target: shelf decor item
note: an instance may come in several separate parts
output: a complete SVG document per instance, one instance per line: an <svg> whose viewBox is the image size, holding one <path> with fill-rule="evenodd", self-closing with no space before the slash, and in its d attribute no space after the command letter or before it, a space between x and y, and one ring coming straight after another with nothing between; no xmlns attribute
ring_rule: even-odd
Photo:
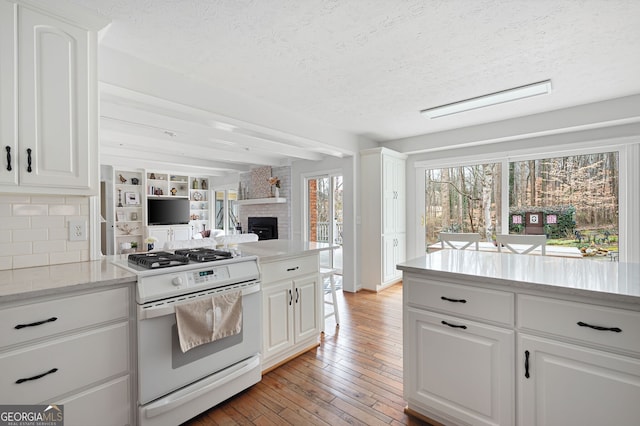
<svg viewBox="0 0 640 426"><path fill-rule="evenodd" d="M245 199L250 198L269 198L271 195L271 188L268 180L272 177L271 171L271 167L266 166L264 167L255 168L251 170L251 182L247 185L249 192L248 197L244 197Z"/></svg>
<svg viewBox="0 0 640 426"><path fill-rule="evenodd" d="M126 192L125 195L125 203L129 205L136 205L140 204L139 194L136 192Z"/></svg>
<svg viewBox="0 0 640 426"><path fill-rule="evenodd" d="M275 177L270 177L269 179L269 183L271 186L272 197L279 198L279 194L280 184L281 184L280 180L277 176Z"/></svg>
<svg viewBox="0 0 640 426"><path fill-rule="evenodd" d="M158 241L157 238L153 237L148 237L145 241L145 242L147 245L147 249L148 251L152 251L154 248L154 243Z"/></svg>

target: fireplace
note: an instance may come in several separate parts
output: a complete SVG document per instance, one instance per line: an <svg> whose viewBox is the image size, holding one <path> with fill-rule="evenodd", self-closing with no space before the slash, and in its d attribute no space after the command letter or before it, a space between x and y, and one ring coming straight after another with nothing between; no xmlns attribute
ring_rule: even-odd
<svg viewBox="0 0 640 426"><path fill-rule="evenodd" d="M257 234L260 240L278 239L278 223L277 217L248 217L248 232Z"/></svg>

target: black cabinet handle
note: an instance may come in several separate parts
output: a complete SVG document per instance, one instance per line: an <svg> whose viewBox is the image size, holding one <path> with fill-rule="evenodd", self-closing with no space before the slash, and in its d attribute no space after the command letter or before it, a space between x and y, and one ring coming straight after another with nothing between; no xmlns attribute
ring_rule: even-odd
<svg viewBox="0 0 640 426"><path fill-rule="evenodd" d="M297 287L296 290L296 299L295 303L297 304L299 300L299 291Z"/></svg>
<svg viewBox="0 0 640 426"><path fill-rule="evenodd" d="M7 171L11 171L12 170L11 161L11 148L10 146L6 146L7 158Z"/></svg>
<svg viewBox="0 0 640 426"><path fill-rule="evenodd" d="M294 271L299 269L299 268L297 265L296 267L286 269L288 270L286 271Z"/></svg>
<svg viewBox="0 0 640 426"><path fill-rule="evenodd" d="M19 379L14 383L19 384L20 384L27 381L30 381L39 379L47 375L57 372L58 371L57 367L52 369L46 372L32 377Z"/></svg>
<svg viewBox="0 0 640 426"><path fill-rule="evenodd" d="M14 327L16 329L21 329L27 327L31 327L41 325L49 322L53 322L57 320L59 318L55 317L51 317L51 318L44 320L28 324L19 324Z"/></svg>
<svg viewBox="0 0 640 426"><path fill-rule="evenodd" d="M31 173L32 171L32 156L31 158L32 149L28 148L27 151L28 156L27 159L28 164L27 171L27 172Z"/></svg>
<svg viewBox="0 0 640 426"><path fill-rule="evenodd" d="M290 298L289 304L290 306L292 305L293 297L291 289L288 290Z"/></svg>
<svg viewBox="0 0 640 426"><path fill-rule="evenodd" d="M528 378L530 377L529 370L529 356L530 354L528 350L526 350L525 353L525 378L529 379Z"/></svg>
<svg viewBox="0 0 640 426"><path fill-rule="evenodd" d="M467 326L463 325L457 325L449 323L443 320L441 323L450 327L455 328L467 329Z"/></svg>
<svg viewBox="0 0 640 426"><path fill-rule="evenodd" d="M464 299L453 299L442 296L441 299L446 301L460 303L465 303L468 302Z"/></svg>
<svg viewBox="0 0 640 426"><path fill-rule="evenodd" d="M586 327L601 331L610 331L619 333L623 330L617 327L610 327L612 328L593 325L588 324L580 321L576 324L582 327Z"/></svg>

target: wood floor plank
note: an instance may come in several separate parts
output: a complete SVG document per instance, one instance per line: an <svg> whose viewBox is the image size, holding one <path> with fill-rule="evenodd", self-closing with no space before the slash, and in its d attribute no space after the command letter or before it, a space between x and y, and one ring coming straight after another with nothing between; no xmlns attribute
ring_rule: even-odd
<svg viewBox="0 0 640 426"><path fill-rule="evenodd" d="M338 292L338 306L342 323L337 328L333 318L327 319L320 346L277 368L264 375L261 382L187 422L182 426L247 425L267 426L278 425L329 425L333 426L350 425L428 425L417 419L411 418L404 413L405 403L402 392L402 284L397 284L379 293L361 292L355 294Z"/></svg>

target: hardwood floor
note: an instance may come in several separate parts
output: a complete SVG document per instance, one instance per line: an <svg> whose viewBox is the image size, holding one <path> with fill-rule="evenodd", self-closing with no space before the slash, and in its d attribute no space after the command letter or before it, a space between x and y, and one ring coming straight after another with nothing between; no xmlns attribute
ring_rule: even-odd
<svg viewBox="0 0 640 426"><path fill-rule="evenodd" d="M327 319L325 334L319 347L264 375L261 382L184 424L189 426L220 425L280 425L284 424L303 425L423 425L427 424L403 414L405 403L402 396L402 285L397 284L378 294L365 292L355 294L338 292L338 298L341 320L340 328L336 328L332 317Z"/></svg>

